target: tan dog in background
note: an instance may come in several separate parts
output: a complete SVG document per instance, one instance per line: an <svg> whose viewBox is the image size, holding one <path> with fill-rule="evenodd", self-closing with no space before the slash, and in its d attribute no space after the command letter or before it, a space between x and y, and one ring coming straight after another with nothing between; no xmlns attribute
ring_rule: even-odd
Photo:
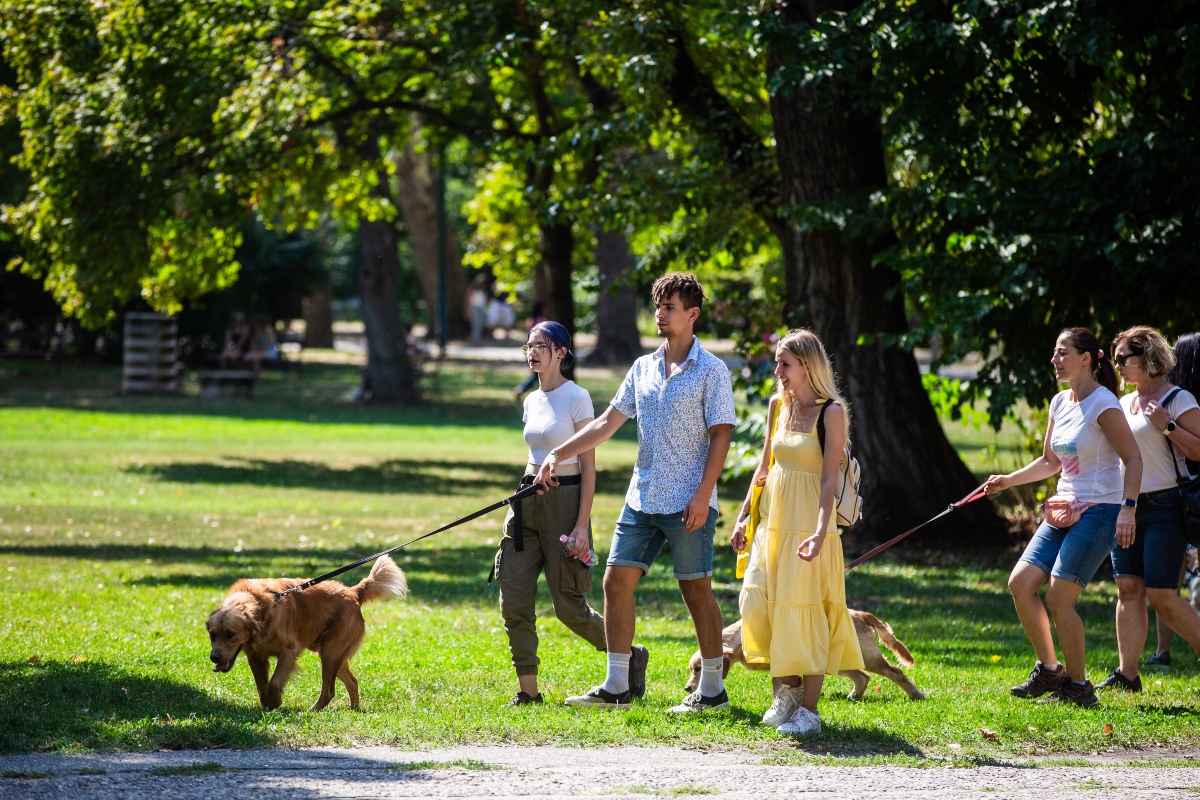
<svg viewBox="0 0 1200 800"><path fill-rule="evenodd" d="M405 575L386 554L375 561L367 578L351 588L331 579L286 597L276 604L273 592L280 592L304 582L299 579L241 579L231 587L222 605L209 614L206 624L211 643L210 657L214 672L228 673L243 649L255 681L262 708L272 710L281 706L283 690L305 648L318 653L322 666L322 692L309 711L321 710L333 699L336 679L340 679L348 692L351 709L359 706L358 682L348 666L361 645L366 630L360 607L367 602L405 596L408 591ZM274 674L268 680L269 658L277 658Z"/></svg>
<svg viewBox="0 0 1200 800"><path fill-rule="evenodd" d="M906 675L887 661L882 654L876 642L876 636L897 656L901 666L910 667L915 663L907 647L896 637L889 626L870 613L850 609L866 670L888 678L902 688L911 700L924 699L924 694L910 681ZM748 670L759 671L769 670L770 664L751 664L746 661L742 644L742 623L740 619L724 629L722 634L724 664L722 677L727 677L732 664L739 663ZM849 696L852 699L862 698L870 680L868 673L861 670L843 670L839 675L850 679L855 686ZM698 650L692 657L690 663L691 676L685 687L685 691L692 692L699 686L701 667L701 656Z"/></svg>

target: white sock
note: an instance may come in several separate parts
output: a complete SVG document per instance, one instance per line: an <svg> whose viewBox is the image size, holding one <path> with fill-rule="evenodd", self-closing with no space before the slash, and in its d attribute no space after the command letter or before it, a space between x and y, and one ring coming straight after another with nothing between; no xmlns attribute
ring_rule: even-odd
<svg viewBox="0 0 1200 800"><path fill-rule="evenodd" d="M606 691L613 694L620 694L629 690L629 669L631 653L619 653L607 652L607 669L606 678L601 687Z"/></svg>
<svg viewBox="0 0 1200 800"><path fill-rule="evenodd" d="M722 675L724 662L723 655L712 658L701 658L702 669L700 683L698 689L702 696L709 697L714 697L720 694L723 689Z"/></svg>

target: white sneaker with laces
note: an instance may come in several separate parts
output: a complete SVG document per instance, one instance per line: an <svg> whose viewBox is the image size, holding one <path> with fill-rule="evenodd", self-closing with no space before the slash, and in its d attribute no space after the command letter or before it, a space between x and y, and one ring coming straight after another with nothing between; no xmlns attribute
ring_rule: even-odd
<svg viewBox="0 0 1200 800"><path fill-rule="evenodd" d="M778 734L788 736L803 736L821 734L821 724L819 715L800 705L789 721L777 728Z"/></svg>
<svg viewBox="0 0 1200 800"><path fill-rule="evenodd" d="M767 710L762 718L762 723L775 729L788 722L794 714L801 702L803 690L801 686L793 687L781 684L776 692L772 706Z"/></svg>

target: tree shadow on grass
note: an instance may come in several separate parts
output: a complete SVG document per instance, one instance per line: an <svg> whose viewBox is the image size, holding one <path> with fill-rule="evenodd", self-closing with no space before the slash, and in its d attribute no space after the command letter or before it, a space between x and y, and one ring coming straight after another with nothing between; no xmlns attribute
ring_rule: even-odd
<svg viewBox="0 0 1200 800"><path fill-rule="evenodd" d="M263 717L257 707L218 700L192 686L178 681L140 675L100 662L71 663L47 659L36 663L0 662L0 752L11 753L36 751L134 749L149 747L173 749L235 748L263 747L275 744L275 739L264 726L255 725Z"/></svg>
<svg viewBox="0 0 1200 800"><path fill-rule="evenodd" d="M360 465L343 469L321 463L286 459L276 460L227 457L223 463L203 462L179 462L126 467L125 471L175 483L221 485L238 484L388 494L501 494L514 490L523 472L523 465L472 461L440 461L393 459L370 465Z"/></svg>
<svg viewBox="0 0 1200 800"><path fill-rule="evenodd" d="M479 495L481 505L489 504L516 490L519 481L524 472L524 464L469 461L443 461L392 459L372 465L360 465L343 469L316 462L285 459L277 460L225 457L224 463L204 462L179 462L126 467L123 471L173 483L219 485L234 484L387 494ZM597 493L623 495L628 485L628 470L598 470L597 477Z"/></svg>

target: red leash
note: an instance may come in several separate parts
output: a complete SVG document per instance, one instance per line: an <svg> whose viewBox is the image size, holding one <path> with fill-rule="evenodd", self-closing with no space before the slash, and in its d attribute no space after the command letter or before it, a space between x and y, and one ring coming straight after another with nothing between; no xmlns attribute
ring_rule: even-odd
<svg viewBox="0 0 1200 800"><path fill-rule="evenodd" d="M876 547L847 565L843 570L846 571L866 561L919 530L956 509L978 500L986 496L985 482L959 501L951 504L941 513L892 539Z"/></svg>

